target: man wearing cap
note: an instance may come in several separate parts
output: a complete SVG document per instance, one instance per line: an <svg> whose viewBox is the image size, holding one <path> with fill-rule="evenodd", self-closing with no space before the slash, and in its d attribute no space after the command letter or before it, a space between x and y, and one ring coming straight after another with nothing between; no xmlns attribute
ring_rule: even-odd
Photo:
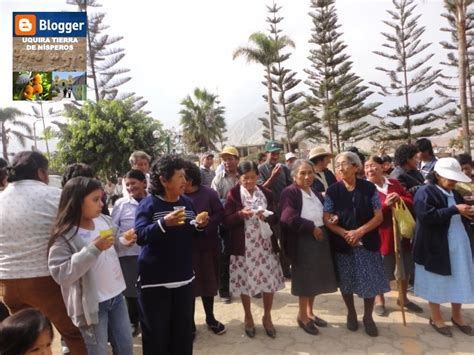
<svg viewBox="0 0 474 355"><path fill-rule="evenodd" d="M220 200L223 204L228 192L239 182L237 170L239 162L239 154L237 148L230 146L226 146L220 154L223 163L224 169L216 174L211 184L211 188L217 192ZM221 223L219 227L219 233L222 245L220 259L220 281L219 296L226 302L230 302L231 298L229 290L229 264L230 260L229 247L229 235Z"/></svg>
<svg viewBox="0 0 474 355"><path fill-rule="evenodd" d="M275 141L268 141L265 146L265 151L267 155L267 161L258 167L259 170L258 183L271 190L273 194L274 205L275 210L279 215L279 206L281 193L285 187L291 184L292 182L290 171L286 165L279 163L280 153L282 149L281 144ZM281 248L280 255L280 260L285 277L290 278L290 271L289 260L284 254L284 248ZM280 227L279 223L274 225L274 232L281 245L284 243L281 239Z"/></svg>
<svg viewBox="0 0 474 355"><path fill-rule="evenodd" d="M316 179L314 181L312 188L314 190L324 194L328 187L337 181L335 175L327 168L332 158L334 157L332 153L327 150L323 147L316 147L311 149L309 153L308 158L314 165L315 175Z"/></svg>
<svg viewBox="0 0 474 355"><path fill-rule="evenodd" d="M210 152L207 152L201 156L200 175L201 173L201 185L203 185L207 187L211 187L212 180L213 180L216 174L214 170L211 169L213 165L214 161L214 154Z"/></svg>
<svg viewBox="0 0 474 355"><path fill-rule="evenodd" d="M286 165L291 172L292 164L296 161L297 157L294 153L290 152L289 152L285 154L285 159Z"/></svg>

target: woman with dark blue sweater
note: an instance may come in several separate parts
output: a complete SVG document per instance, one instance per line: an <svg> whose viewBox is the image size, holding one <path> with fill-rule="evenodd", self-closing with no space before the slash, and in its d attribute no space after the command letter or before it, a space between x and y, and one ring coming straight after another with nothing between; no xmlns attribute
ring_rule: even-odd
<svg viewBox="0 0 474 355"><path fill-rule="evenodd" d="M454 189L456 182L470 182L471 179L462 172L460 164L453 158L442 158L437 161L433 172L428 175L429 184L420 188L417 192L414 199L414 206L417 219L413 254L415 263L415 293L429 302L431 314L430 325L439 333L445 336L452 337L451 329L444 323L441 314L440 303L451 303L452 313L451 322L465 334L474 336L473 328L465 323L461 313L461 304L474 303L474 272L473 257L469 239L470 231L470 220L474 216L474 212L469 205L465 204L462 197Z"/></svg>
<svg viewBox="0 0 474 355"><path fill-rule="evenodd" d="M372 317L375 296L382 293L389 291L389 285L385 276L381 256L379 251L380 240L377 228L383 220L381 205L375 185L365 180L355 178L362 165L360 159L354 152L343 152L336 157L336 172L343 179L327 188L324 204L324 223L331 232L331 241L335 255L335 261L339 282L339 287L348 311L347 318L347 328L355 332L358 328L357 316L354 304L354 293L364 299L364 314L363 321L366 333L370 336L378 336L378 331Z"/></svg>
<svg viewBox="0 0 474 355"><path fill-rule="evenodd" d="M141 201L137 210L135 225L137 244L142 247L138 260L138 297L142 332L143 354L192 354L193 296L191 284L194 278L192 263L192 238L208 224L208 218L196 225L191 225L190 221L195 219L195 211L191 200L183 195L186 183L184 167L186 162L175 155L165 155L152 165L150 194Z"/></svg>

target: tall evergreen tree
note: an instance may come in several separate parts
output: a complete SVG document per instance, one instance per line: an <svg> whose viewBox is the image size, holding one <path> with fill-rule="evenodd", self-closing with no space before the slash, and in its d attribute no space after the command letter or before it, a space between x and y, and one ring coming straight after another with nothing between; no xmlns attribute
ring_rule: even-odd
<svg viewBox="0 0 474 355"><path fill-rule="evenodd" d="M428 63L433 56L432 52L421 57L418 55L425 51L432 43L422 43L421 37L426 28L418 26L418 20L421 15L413 15L416 8L413 0L391 0L396 10L386 10L393 20L384 22L394 33L381 32L387 41L381 46L388 49L388 52L378 51L373 52L379 56L393 61L394 68L390 69L382 67L376 67L376 69L386 74L390 81L389 85L376 82L370 82L379 89L379 94L385 97L398 97L403 98L403 104L390 110L387 114L387 120L382 120L383 134L379 139L388 140L405 140L409 142L418 137L435 135L441 131L433 126L433 122L443 117L439 113L439 109L447 104L450 100L443 100L436 104L432 103L433 99L428 91L435 83L441 71L433 69ZM415 104L417 93L423 93L425 97ZM404 120L400 123L396 123L396 119Z"/></svg>
<svg viewBox="0 0 474 355"><path fill-rule="evenodd" d="M304 96L303 92L294 90L301 80L295 78L296 72L284 67L283 63L290 58L291 53L282 53L279 51L275 62L271 67L271 72L272 90L276 92L276 99L273 106L275 120L274 125L283 127L288 151L291 151L291 145L297 131L298 109L302 106L298 104L299 99ZM270 38L277 42L280 38L280 33L283 31L278 27L280 23L284 18L277 15L282 7L273 2L272 6L267 6L269 14L266 21L269 25ZM265 128L269 127L269 122L267 118L260 118ZM264 132L264 138L271 138L267 129ZM264 95L265 100L268 102L268 95ZM262 83L267 86L266 80Z"/></svg>
<svg viewBox="0 0 474 355"><path fill-rule="evenodd" d="M474 13L472 7L474 0L443 0L447 13L441 15L447 19L449 27L443 27L441 30L450 34L450 41L442 41L440 46L449 51L447 55L447 61L441 63L449 67L455 67L457 71L457 75L453 76L441 75L441 80L437 82L441 88L436 91L441 97L452 99L453 94L457 94L457 98L453 100L458 103L460 111L459 115L455 108L452 113L454 119L454 127L462 125L463 129L463 148L466 153L470 153L469 111L472 111L474 106L473 83L472 77L474 72L474 51L472 51L474 43ZM452 79L458 79L455 85Z"/></svg>
<svg viewBox="0 0 474 355"><path fill-rule="evenodd" d="M452 99L458 99L459 84L458 81L458 40L457 27L455 13L452 12L453 8L447 8L447 12L441 15L447 22L448 27L443 27L439 30L448 33L450 41L441 41L440 46L447 51L446 60L439 63L449 69L455 69L456 75L447 75L444 70L440 75L440 80L436 83L442 88L436 91L441 97ZM471 4L473 4L474 0L465 1L466 11L466 24L465 28L466 40L466 77L467 101L468 107L474 107L473 83L474 67L474 51L472 50L474 46L474 13Z"/></svg>
<svg viewBox="0 0 474 355"><path fill-rule="evenodd" d="M315 47L311 50L308 58L311 62L311 68L304 71L308 74L308 78L305 82L310 88L311 94L308 98L311 114L307 114L303 123L307 136L310 131L317 132L317 126L321 124L325 127L328 142L332 153L335 147L338 152L341 150L342 142L350 139L356 141L374 134L377 129L362 119L373 113L380 103L365 104L365 99L373 93L363 84L363 80L352 72L352 63L349 56L343 52L347 48L341 38L342 33L338 31L339 27L334 0L311 0L311 8L315 10L309 13L313 21L312 35L310 41Z"/></svg>
<svg viewBox="0 0 474 355"><path fill-rule="evenodd" d="M273 39L260 32L256 32L249 36L250 47L240 47L235 50L232 57L235 59L240 56L246 57L248 63L258 63L264 66L266 72L267 98L269 109L268 113L269 115L268 126L271 140L275 139L274 125L275 119L273 93L271 74L271 66L278 61L280 50L287 46L294 47L294 42L286 36L281 36L276 40Z"/></svg>
<svg viewBox="0 0 474 355"><path fill-rule="evenodd" d="M183 138L184 142L190 151L195 152L202 152L212 150L217 150L216 144L224 141L224 135L226 131L226 127L224 115L225 109L218 100L218 96L211 93L204 89L196 88L193 93L194 97L189 95L180 103L183 107L180 112L181 118L181 124L183 128Z"/></svg>
<svg viewBox="0 0 474 355"><path fill-rule="evenodd" d="M129 99L133 104L136 111L141 109L148 103L140 96L136 96L135 93L119 93L119 87L129 81L131 77L121 75L130 71L130 69L117 67L117 64L122 60L125 55L125 49L114 46L125 37L121 36L112 36L105 33L109 26L104 23L105 13L88 11L88 31L87 41L88 69L88 76L92 81L92 88L94 92L96 101L103 100L112 100L117 99L122 100ZM102 6L95 0L67 0L68 4L77 6L80 11L87 11L89 7L96 8Z"/></svg>

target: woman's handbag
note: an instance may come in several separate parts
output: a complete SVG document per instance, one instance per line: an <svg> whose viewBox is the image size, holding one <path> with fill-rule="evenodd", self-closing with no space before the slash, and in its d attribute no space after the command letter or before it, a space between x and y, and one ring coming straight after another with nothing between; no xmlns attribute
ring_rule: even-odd
<svg viewBox="0 0 474 355"><path fill-rule="evenodd" d="M411 213L402 199L401 199L392 207L393 214L397 225L398 231L400 236L407 239L413 239L415 232L415 221Z"/></svg>

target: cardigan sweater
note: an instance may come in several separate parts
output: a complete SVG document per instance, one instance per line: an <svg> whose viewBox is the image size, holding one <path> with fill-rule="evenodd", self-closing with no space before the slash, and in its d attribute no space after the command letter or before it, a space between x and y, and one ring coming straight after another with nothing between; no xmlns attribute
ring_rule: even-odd
<svg viewBox="0 0 474 355"><path fill-rule="evenodd" d="M245 219L238 212L244 208L241 199L240 189L241 185L239 184L230 190L224 204L224 214L223 223L228 229L230 237L230 246L229 251L231 255L238 255L242 256L245 255ZM272 194L270 190L263 187L264 186L256 185L263 193L267 201L267 210L274 212ZM274 232L271 237L271 240L274 253L279 253L279 248ZM266 222L271 226L277 223L278 219L275 213L266 219Z"/></svg>
<svg viewBox="0 0 474 355"><path fill-rule="evenodd" d="M378 228L381 242L380 249L381 254L385 256L394 253L394 239L392 213L392 206L388 206L385 201L388 194L395 192L398 193L412 214L413 214L413 198L411 194L403 188L397 179L388 179L390 183L388 186L387 194L378 191L379 198L381 202L382 206L383 222ZM410 240L405 238L401 238L401 243L404 250L409 252L410 248Z"/></svg>
<svg viewBox="0 0 474 355"><path fill-rule="evenodd" d="M376 192L376 188L374 184L365 180L360 179L356 179L356 185L354 191L348 191L342 181L337 182L329 187L326 192L326 196L330 198L334 204L334 213L338 214L339 220L338 225L347 230L354 230L362 226L371 220L374 216L374 210L372 206L371 200ZM364 248L371 251L378 251L380 246L380 238L378 234L378 230L375 229L365 234L361 239ZM340 236L332 232L330 232L332 246L336 252L343 253L349 253L353 248Z"/></svg>
<svg viewBox="0 0 474 355"><path fill-rule="evenodd" d="M414 199L414 204L416 219L415 239L413 251L414 261L420 265L424 265L426 270L440 275L451 275L451 266L449 252L448 232L452 215L459 214L458 209L454 206L448 207L447 197L433 183L420 188L417 192ZM469 220L461 215L462 221L468 236L470 236L470 231ZM463 199L457 191L453 190L454 197L456 204L460 204L464 203Z"/></svg>
<svg viewBox="0 0 474 355"><path fill-rule="evenodd" d="M314 222L301 217L303 202L301 190L296 184L292 184L284 189L281 195L281 199L280 206L281 210L280 219L282 233L284 237L283 239L284 243L283 247L287 256L291 261L293 263L297 262L296 258L296 254L299 237L303 235L312 235L314 228L320 226L315 226ZM323 199L320 193L316 191L313 191L323 204Z"/></svg>

